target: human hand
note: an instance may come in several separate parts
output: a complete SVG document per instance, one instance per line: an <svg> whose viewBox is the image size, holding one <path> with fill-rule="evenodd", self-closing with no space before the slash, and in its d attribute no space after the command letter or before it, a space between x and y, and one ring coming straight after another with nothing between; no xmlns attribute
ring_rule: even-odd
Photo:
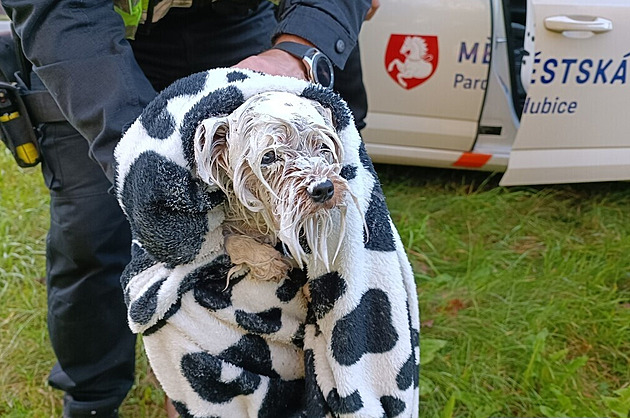
<svg viewBox="0 0 630 418"><path fill-rule="evenodd" d="M265 73L272 75L278 75L294 77L300 79L307 80L304 64L297 58L284 51L275 49L270 49L257 55L248 57L236 64L234 67L248 69Z"/></svg>
<svg viewBox="0 0 630 418"><path fill-rule="evenodd" d="M373 17L377 10L380 6L380 0L372 0L372 4L366 15L365 19L366 21L371 19Z"/></svg>
<svg viewBox="0 0 630 418"><path fill-rule="evenodd" d="M236 64L234 67L249 69L266 73L272 75L280 75L293 77L304 80L308 79L304 63L298 58L284 51L276 49L270 49L257 55L248 57ZM282 42L288 41L300 43L311 46L314 46L304 39L294 35L286 34L282 34L275 40L275 44Z"/></svg>

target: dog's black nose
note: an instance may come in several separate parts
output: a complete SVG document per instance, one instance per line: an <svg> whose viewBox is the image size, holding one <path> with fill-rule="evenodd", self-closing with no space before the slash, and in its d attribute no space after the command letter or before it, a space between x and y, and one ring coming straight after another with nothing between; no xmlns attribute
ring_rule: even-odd
<svg viewBox="0 0 630 418"><path fill-rule="evenodd" d="M333 197L334 193L334 185L330 180L326 180L326 181L316 185L309 193L313 201L319 203L323 203L327 201Z"/></svg>

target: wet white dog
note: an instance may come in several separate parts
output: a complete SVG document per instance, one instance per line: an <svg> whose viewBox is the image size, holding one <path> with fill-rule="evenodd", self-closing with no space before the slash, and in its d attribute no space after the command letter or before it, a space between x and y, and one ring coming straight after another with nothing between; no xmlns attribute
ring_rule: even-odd
<svg viewBox="0 0 630 418"><path fill-rule="evenodd" d="M345 215L349 192L348 183L341 175L342 145L333 125L330 111L317 102L285 92L268 92L253 96L226 118L202 121L196 132L194 144L198 175L205 182L218 185L227 196L225 230L225 248L235 266L229 274L249 272L254 278L265 280L279 280L285 277L288 270L296 265L302 267L310 259L322 263L328 269L336 257L345 226ZM284 256L275 248L280 241L292 258Z"/></svg>

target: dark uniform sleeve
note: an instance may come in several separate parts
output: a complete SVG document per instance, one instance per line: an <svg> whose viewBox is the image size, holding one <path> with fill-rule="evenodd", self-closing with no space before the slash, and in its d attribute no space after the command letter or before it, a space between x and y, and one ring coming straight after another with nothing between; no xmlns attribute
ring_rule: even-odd
<svg viewBox="0 0 630 418"><path fill-rule="evenodd" d="M134 120L154 97L156 93L136 62L131 47L125 38L125 28L121 17L115 12L111 1L95 0L2 0L2 4L15 26L26 56L33 64L33 69L56 100L67 119L89 142L91 155L102 167L109 179L113 180L113 151L121 135L122 129Z"/></svg>
<svg viewBox="0 0 630 418"><path fill-rule="evenodd" d="M336 66L343 69L350 53L354 50L358 40L358 35L362 24L371 4L371 0L283 0L280 5L279 14L279 23L275 30L274 37L284 33L299 36L311 42L326 55L327 55Z"/></svg>

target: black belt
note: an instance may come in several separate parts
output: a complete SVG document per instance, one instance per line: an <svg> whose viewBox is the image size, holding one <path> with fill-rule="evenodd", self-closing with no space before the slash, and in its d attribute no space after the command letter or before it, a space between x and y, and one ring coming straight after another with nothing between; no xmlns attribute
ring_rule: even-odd
<svg viewBox="0 0 630 418"><path fill-rule="evenodd" d="M25 83L21 74L19 72L14 75L20 90L20 98L24 103L33 127L43 123L63 122L67 120L56 103L49 91L44 89L43 84L38 79L34 91L29 88L33 83ZM29 74L29 80L32 81L31 76L35 74Z"/></svg>
<svg viewBox="0 0 630 418"><path fill-rule="evenodd" d="M28 111L29 116L33 125L36 126L42 123L63 122L67 120L48 91L43 90L41 91L30 91L22 92L21 97Z"/></svg>

